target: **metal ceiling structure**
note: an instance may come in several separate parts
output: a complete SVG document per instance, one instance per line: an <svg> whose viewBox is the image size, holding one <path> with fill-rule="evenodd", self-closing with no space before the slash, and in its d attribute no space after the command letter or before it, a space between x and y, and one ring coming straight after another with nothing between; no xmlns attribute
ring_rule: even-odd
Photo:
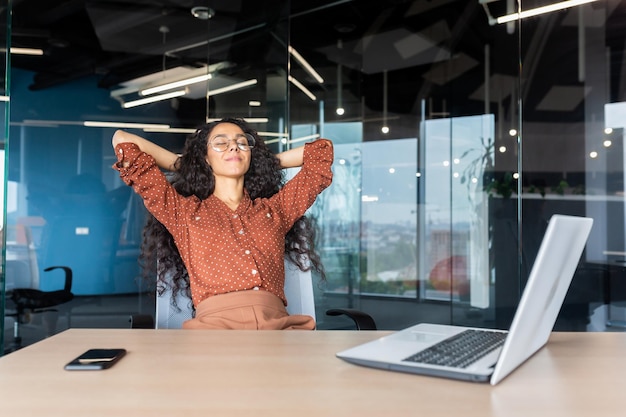
<svg viewBox="0 0 626 417"><path fill-rule="evenodd" d="M36 91L58 86L85 76L98 76L98 88L114 90L138 78L181 65L197 68L207 64L208 54L212 63L229 62L234 64L222 73L232 77L244 68L271 67L275 58L266 47L275 27L289 15L290 42L325 78L324 84L303 80L314 94L335 94L337 65L344 67L342 87L374 111L382 110L380 87L384 73L389 73L389 112L400 114L416 113L420 97L444 96L453 92L460 113L477 114L483 111L485 101L497 102L510 109L517 98L511 87L519 74L518 55L507 45L518 45L517 36L504 26L492 27L482 5L477 1L442 0L424 1L321 1L171 0L72 0L61 2L42 0L15 0L13 8L12 46L43 48L44 56L13 56L12 66L34 72L30 89ZM528 77L542 67L550 66L553 79L525 79L519 91L526 104L526 116L537 121L578 119L588 90L580 79L580 68L572 68L563 57L579 53L581 27L587 33L601 24L611 48L608 65L611 74L623 74L624 50L623 35L626 31L626 9L620 1L608 1L606 7L588 6L582 24L575 9L556 13L538 23L529 22L523 29L519 43ZM506 13L506 0L488 2L492 16ZM196 18L191 11L198 6L209 8L213 14L209 19ZM506 50L511 54L486 57L485 45L491 45L492 52ZM611 84L611 95L618 96L624 92L620 82ZM486 59L490 73L487 79L483 75ZM524 87L532 81L532 90ZM524 3L541 4L539 0Z"/></svg>

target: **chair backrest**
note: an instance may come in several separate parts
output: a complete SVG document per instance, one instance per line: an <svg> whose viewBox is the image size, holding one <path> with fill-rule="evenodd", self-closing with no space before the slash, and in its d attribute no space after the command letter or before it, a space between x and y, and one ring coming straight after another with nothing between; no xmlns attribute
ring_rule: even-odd
<svg viewBox="0 0 626 417"><path fill-rule="evenodd" d="M14 288L25 288L40 289L39 269L36 249L33 241L31 229L29 226L21 224L7 224L6 229L6 257L5 290L11 290Z"/></svg>
<svg viewBox="0 0 626 417"><path fill-rule="evenodd" d="M315 319L315 311L314 296L311 271L304 272L292 263L285 259L285 292L288 303L287 310L289 314L303 314L311 316ZM192 309L191 300L182 294L177 295L176 300L177 307L173 305L171 291L167 290L157 297L156 302L156 321L155 325L157 329L180 328L182 327L183 322L192 318Z"/></svg>

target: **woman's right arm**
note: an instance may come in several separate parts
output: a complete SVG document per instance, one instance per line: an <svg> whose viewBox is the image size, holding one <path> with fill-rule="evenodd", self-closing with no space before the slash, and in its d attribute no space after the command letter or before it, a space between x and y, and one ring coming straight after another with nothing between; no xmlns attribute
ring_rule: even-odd
<svg viewBox="0 0 626 417"><path fill-rule="evenodd" d="M172 171L176 171L175 164L178 158L178 155L146 139L134 134L122 130L118 130L113 134L112 143L113 149L118 143L129 142L136 144L140 150L152 156L160 168Z"/></svg>
<svg viewBox="0 0 626 417"><path fill-rule="evenodd" d="M185 223L180 218L185 212L181 205L185 204L186 199L177 192L159 167L161 165L166 168L173 165L177 159L176 155L138 136L118 129L113 136L112 141L117 162L113 164L112 168L118 171L121 179L126 185L131 186L136 193L142 198L148 211L175 236L178 225Z"/></svg>

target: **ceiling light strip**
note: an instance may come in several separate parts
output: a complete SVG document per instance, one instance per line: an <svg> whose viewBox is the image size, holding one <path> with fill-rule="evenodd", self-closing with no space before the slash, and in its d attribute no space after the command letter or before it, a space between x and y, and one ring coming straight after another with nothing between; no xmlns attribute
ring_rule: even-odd
<svg viewBox="0 0 626 417"><path fill-rule="evenodd" d="M257 135L262 136L267 136L271 137L275 136L282 137L287 137L290 135L286 133L272 132L259 131L258 130Z"/></svg>
<svg viewBox="0 0 626 417"><path fill-rule="evenodd" d="M289 141L290 144L316 139L320 137L320 134L312 134L314 135L302 136L304 137L295 138Z"/></svg>
<svg viewBox="0 0 626 417"><path fill-rule="evenodd" d="M292 46L288 47L289 52L302 66L309 74L315 78L317 82L321 84L324 83L324 80L313 68Z"/></svg>
<svg viewBox="0 0 626 417"><path fill-rule="evenodd" d="M597 1L599 0L569 0L565 1L520 12L521 13L515 13L496 18L494 22L489 22L492 24L496 23L499 24L505 23L534 16L573 7Z"/></svg>
<svg viewBox="0 0 626 417"><path fill-rule="evenodd" d="M192 128L180 127L169 127L166 125L162 126L156 125L152 125L149 127L145 127L142 129L146 132L152 132L159 133L157 132L178 133L195 133L197 129ZM268 132L257 132L257 135L262 136L278 136L285 137L290 136L286 133ZM206 123L214 122L222 119L209 119ZM254 120L249 119L243 119L249 123L254 123ZM264 120L267 122L267 119Z"/></svg>
<svg viewBox="0 0 626 417"><path fill-rule="evenodd" d="M213 90L209 89L208 94L207 92L207 97L216 95L235 90L247 87L253 85L257 84L258 80L256 79L251 79L246 81L234 84L224 87Z"/></svg>
<svg viewBox="0 0 626 417"><path fill-rule="evenodd" d="M11 54L22 55L41 56L45 53L42 49L36 48L26 48L14 47L10 47L10 52ZM6 49L2 51L6 52Z"/></svg>
<svg viewBox="0 0 626 417"><path fill-rule="evenodd" d="M201 76L209 75L226 68L228 68L233 65L225 61L220 63L212 64L208 66L204 66L191 70L190 70L185 66L181 66L173 68L164 72L157 73L152 73L135 79L123 84L128 86L111 91L110 95L114 98L144 90L163 85ZM148 82L142 85L137 85L138 82L148 77L159 75L161 73L162 76L160 80ZM185 74L178 76L183 78L170 77L166 76L168 71L179 71L184 70Z"/></svg>
<svg viewBox="0 0 626 417"><path fill-rule="evenodd" d="M53 120L42 120L24 119L22 123L26 126L39 126L37 127L52 126L57 127L61 125L68 126L101 127L124 128L135 128L139 129L158 128L162 129L169 128L169 125L165 124L139 123L115 121L75 121Z"/></svg>
<svg viewBox="0 0 626 417"><path fill-rule="evenodd" d="M270 120L267 118L240 118L243 120L248 123L266 123ZM206 119L206 123L210 123L220 121L224 119L220 118L208 118L210 119ZM257 132L257 134L259 134L260 135L261 134Z"/></svg>
<svg viewBox="0 0 626 417"><path fill-rule="evenodd" d="M15 122L10 122L11 127L12 126L23 126L37 128L58 128L59 126L58 124L50 123L46 123L40 122L42 123L37 123Z"/></svg>
<svg viewBox="0 0 626 417"><path fill-rule="evenodd" d="M140 91L139 94L145 96L165 91L198 83L211 79L212 75L210 74L205 74L203 75L197 76L171 82L153 87L147 88Z"/></svg>
<svg viewBox="0 0 626 417"><path fill-rule="evenodd" d="M122 103L122 108L130 108L146 104L181 96L186 94L186 90L178 90L169 93L161 94L163 95L152 96L136 100Z"/></svg>
<svg viewBox="0 0 626 417"><path fill-rule="evenodd" d="M119 122L93 121L84 121L83 124L86 127L108 127L112 128L141 129L168 129L170 126L166 124L151 124L141 123Z"/></svg>
<svg viewBox="0 0 626 417"><path fill-rule="evenodd" d="M285 139L275 138L274 139L264 140L264 143L267 145L275 143L277 143L282 140L283 142L284 140Z"/></svg>
<svg viewBox="0 0 626 417"><path fill-rule="evenodd" d="M23 120L24 125L32 126L47 125L45 126L52 125L56 126L61 125L72 125L79 126L84 125L84 122L73 121L51 120L41 120L27 119Z"/></svg>
<svg viewBox="0 0 626 417"><path fill-rule="evenodd" d="M303 85L296 79L293 76L289 75L288 77L289 81L297 87L309 97L312 101L316 101L316 96L312 93Z"/></svg>
<svg viewBox="0 0 626 417"><path fill-rule="evenodd" d="M175 128L171 127L163 128L156 128L150 127L152 128L144 128L142 129L146 132L158 133L162 132L165 133L177 133L192 134L194 133L198 130L194 128Z"/></svg>

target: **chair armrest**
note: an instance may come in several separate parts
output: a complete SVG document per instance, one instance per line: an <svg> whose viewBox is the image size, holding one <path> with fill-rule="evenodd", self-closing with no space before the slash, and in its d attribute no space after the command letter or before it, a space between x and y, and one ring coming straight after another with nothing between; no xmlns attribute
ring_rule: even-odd
<svg viewBox="0 0 626 417"><path fill-rule="evenodd" d="M357 330L377 330L377 328L374 319L369 315L361 311L353 309L344 308L340 309L330 309L326 311L326 315L331 316L336 316L345 315L354 321L356 326Z"/></svg>
<svg viewBox="0 0 626 417"><path fill-rule="evenodd" d="M71 292L73 276L73 272L71 268L66 266L52 266L44 269L46 272L57 269L63 269L63 270L65 274L65 278L64 291L69 292Z"/></svg>
<svg viewBox="0 0 626 417"><path fill-rule="evenodd" d="M155 324L154 319L151 315L143 314L136 314L130 316L130 320L131 328L136 329L155 329Z"/></svg>

